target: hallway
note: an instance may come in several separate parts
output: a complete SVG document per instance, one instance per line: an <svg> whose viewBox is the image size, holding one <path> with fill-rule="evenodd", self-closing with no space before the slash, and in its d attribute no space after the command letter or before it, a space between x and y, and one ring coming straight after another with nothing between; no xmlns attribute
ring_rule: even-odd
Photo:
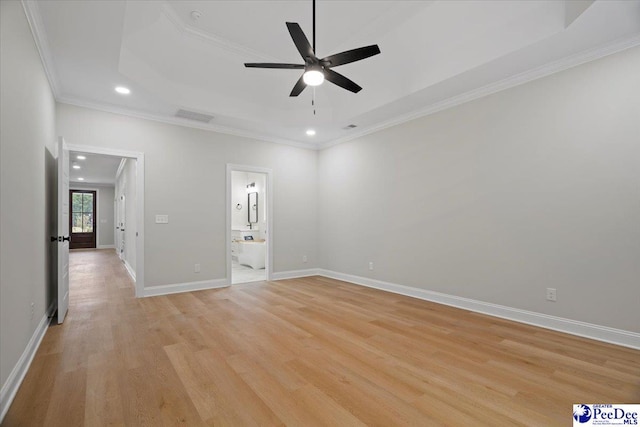
<svg viewBox="0 0 640 427"><path fill-rule="evenodd" d="M3 424L8 426L19 425L99 425L122 419L122 412L117 380L118 373L122 365L117 364L131 352L127 338L131 323L140 322L140 310L135 310L134 284L113 249L98 250L79 250L70 252L70 295L69 310L63 326L52 323L47 332Z"/></svg>

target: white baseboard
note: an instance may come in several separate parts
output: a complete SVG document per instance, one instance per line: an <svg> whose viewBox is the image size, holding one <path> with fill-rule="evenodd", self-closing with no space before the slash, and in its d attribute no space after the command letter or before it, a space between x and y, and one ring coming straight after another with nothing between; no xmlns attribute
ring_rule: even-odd
<svg viewBox="0 0 640 427"><path fill-rule="evenodd" d="M608 327L519 309L437 292L386 282L364 277L341 273L323 269L311 269L274 273L273 280L277 280L318 275L360 285L463 309L518 322L618 345L635 349L640 349L640 334L633 332Z"/></svg>
<svg viewBox="0 0 640 427"><path fill-rule="evenodd" d="M99 245L98 244L97 249L115 249L115 245Z"/></svg>
<svg viewBox="0 0 640 427"><path fill-rule="evenodd" d="M194 291L218 288L226 287L230 285L230 281L226 279L217 279L201 281L183 283L163 285L148 287L144 287L144 297L158 296L163 295Z"/></svg>
<svg viewBox="0 0 640 427"><path fill-rule="evenodd" d="M123 259L123 261L125 268L130 276L134 282L135 284L136 280L136 272L126 260L127 259Z"/></svg>
<svg viewBox="0 0 640 427"><path fill-rule="evenodd" d="M312 268L314 269L295 270L280 272L276 272L272 273L271 280L282 280L296 278L304 277L315 276L320 274L320 270L316 268Z"/></svg>
<svg viewBox="0 0 640 427"><path fill-rule="evenodd" d="M50 323L57 301L53 301L40 321L26 347L7 379L0 390L0 422L1 424L30 366Z"/></svg>

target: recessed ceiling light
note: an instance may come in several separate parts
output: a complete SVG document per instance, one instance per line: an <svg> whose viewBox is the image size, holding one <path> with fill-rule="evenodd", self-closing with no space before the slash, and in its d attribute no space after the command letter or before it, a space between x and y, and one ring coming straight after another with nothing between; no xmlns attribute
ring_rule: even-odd
<svg viewBox="0 0 640 427"><path fill-rule="evenodd" d="M77 158L79 160L85 160L86 158L86 156L82 155L77 155L76 159Z"/></svg>
<svg viewBox="0 0 640 427"><path fill-rule="evenodd" d="M314 136L316 133L316 131L312 129L308 129L306 132L306 135L310 136Z"/></svg>
<svg viewBox="0 0 640 427"><path fill-rule="evenodd" d="M80 165L74 164L72 166L73 169L79 169L82 167L78 166Z"/></svg>
<svg viewBox="0 0 640 427"><path fill-rule="evenodd" d="M126 87L122 86L117 86L115 89L115 91L121 94L125 95L130 94L130 89Z"/></svg>
<svg viewBox="0 0 640 427"><path fill-rule="evenodd" d="M84 178L82 177L76 178L80 181L84 181Z"/></svg>

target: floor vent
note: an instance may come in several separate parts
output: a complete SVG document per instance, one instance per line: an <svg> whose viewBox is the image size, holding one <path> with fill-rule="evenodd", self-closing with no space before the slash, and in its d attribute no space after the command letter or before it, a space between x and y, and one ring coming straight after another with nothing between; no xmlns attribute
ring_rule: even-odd
<svg viewBox="0 0 640 427"><path fill-rule="evenodd" d="M209 123L215 116L200 113L183 109L179 109L174 116L178 117L183 118L204 123Z"/></svg>
<svg viewBox="0 0 640 427"><path fill-rule="evenodd" d="M353 129L357 127L357 125L353 124L351 124L343 128L345 130L349 130Z"/></svg>

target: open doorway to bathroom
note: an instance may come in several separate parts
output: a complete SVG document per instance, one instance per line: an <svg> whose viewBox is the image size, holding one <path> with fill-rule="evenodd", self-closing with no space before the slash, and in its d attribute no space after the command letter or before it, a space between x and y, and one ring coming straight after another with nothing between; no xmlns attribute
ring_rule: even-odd
<svg viewBox="0 0 640 427"><path fill-rule="evenodd" d="M260 169L230 165L228 172L228 236L230 236L228 248L230 283L235 284L268 280L270 268L269 256L270 240L270 225L269 173Z"/></svg>

